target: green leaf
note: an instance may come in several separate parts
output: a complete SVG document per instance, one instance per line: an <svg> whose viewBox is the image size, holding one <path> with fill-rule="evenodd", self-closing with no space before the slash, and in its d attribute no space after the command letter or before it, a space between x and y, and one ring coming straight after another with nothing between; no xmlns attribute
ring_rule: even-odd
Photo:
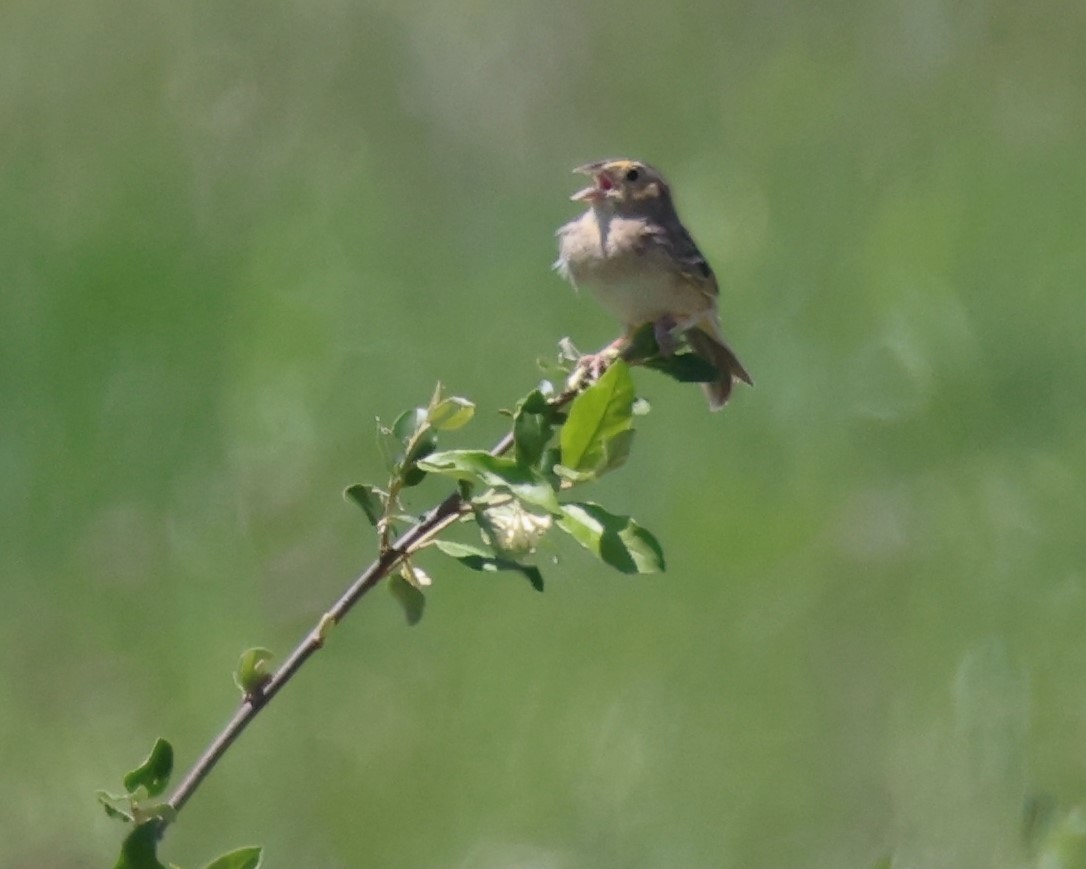
<svg viewBox="0 0 1086 869"><path fill-rule="evenodd" d="M204 869L258 869L262 860L262 849L258 846L245 846L220 856L207 865Z"/></svg>
<svg viewBox="0 0 1086 869"><path fill-rule="evenodd" d="M254 647L245 650L241 655L234 673L234 679L235 683L247 697L259 693L264 686L271 678L267 665L274 655L270 650L260 647Z"/></svg>
<svg viewBox="0 0 1086 869"><path fill-rule="evenodd" d="M533 588L542 593L544 586L543 578L539 569L532 565L527 565L492 555L480 547L454 542L437 540L434 544L440 551L456 560L466 567L476 571L485 572L512 571L520 573L529 580Z"/></svg>
<svg viewBox="0 0 1086 869"><path fill-rule="evenodd" d="M548 532L554 523L551 514L540 515L524 508L521 502L509 499L504 503L483 504L483 499L476 499L472 504L475 519L487 542L498 556L504 559L516 561L534 551L540 541Z"/></svg>
<svg viewBox="0 0 1086 869"><path fill-rule="evenodd" d="M465 425L473 418L475 411L475 405L467 399L453 396L441 400L429 410L428 417L429 424L439 431L452 431Z"/></svg>
<svg viewBox="0 0 1086 869"><path fill-rule="evenodd" d="M95 792L97 799L102 806L108 817L126 822L131 822L134 818L130 811L118 807L117 803L123 803L128 806L130 802L128 795L116 796L112 795L102 789Z"/></svg>
<svg viewBox="0 0 1086 869"><path fill-rule="evenodd" d="M401 414L392 425L392 435L400 442L401 450L394 463L394 472L399 475L405 487L417 486L425 478L425 472L418 467L417 462L436 450L437 439L428 422L429 412L423 408L416 408Z"/></svg>
<svg viewBox="0 0 1086 869"><path fill-rule="evenodd" d="M432 580L426 572L420 568L416 567L411 561L405 558L401 563L400 570L400 576L415 588L421 592L426 588L432 585Z"/></svg>
<svg viewBox="0 0 1086 869"><path fill-rule="evenodd" d="M166 739L158 738L154 744L150 753L141 765L127 773L123 779L124 788L131 794L142 786L151 797L161 794L167 787L172 770L174 758L172 745Z"/></svg>
<svg viewBox="0 0 1086 869"><path fill-rule="evenodd" d="M535 466L539 461L553 433L554 410L540 390L535 389L518 406L513 422L514 450L517 464L524 466Z"/></svg>
<svg viewBox="0 0 1086 869"><path fill-rule="evenodd" d="M630 428L618 433L603 444L603 459L596 473L601 473L619 468L627 461L635 434L635 429Z"/></svg>
<svg viewBox="0 0 1086 869"><path fill-rule="evenodd" d="M398 472L401 476L405 489L419 485L426 476L425 471L420 468L415 460L424 458L436 450L436 439L423 436L423 442L419 444L418 448L412 451L412 459L402 462L398 468Z"/></svg>
<svg viewBox="0 0 1086 869"><path fill-rule="evenodd" d="M576 470L560 464L551 466L550 470L560 478L574 484L592 481L605 472L616 469L625 463L629 455L635 433L633 428L620 432L610 439L603 442L600 457L597 465L588 470Z"/></svg>
<svg viewBox="0 0 1086 869"><path fill-rule="evenodd" d="M168 869L157 859L156 850L163 825L161 821L156 819L138 825L133 830L123 841L119 858L113 869Z"/></svg>
<svg viewBox="0 0 1086 869"><path fill-rule="evenodd" d="M603 376L574 400L560 435L561 464L570 470L598 474L607 469L609 441L632 428L632 409L634 398L634 385L627 365L620 360L612 364Z"/></svg>
<svg viewBox="0 0 1086 869"><path fill-rule="evenodd" d="M655 326L651 322L645 324L636 330L628 339L623 350L622 358L631 362L642 363L646 360L659 355L659 349L655 334Z"/></svg>
<svg viewBox="0 0 1086 869"><path fill-rule="evenodd" d="M176 821L178 814L177 810L170 804L164 801L151 804L140 804L137 809L137 817L142 824L146 819L158 819L168 824Z"/></svg>
<svg viewBox="0 0 1086 869"><path fill-rule="evenodd" d="M402 607L408 625L413 626L421 620L425 605L425 595L397 572L388 577L388 583L390 591Z"/></svg>
<svg viewBox="0 0 1086 869"><path fill-rule="evenodd" d="M344 489L344 498L357 504L364 512L371 525L376 527L384 513L384 505L381 497L377 494L374 486L366 484L354 484Z"/></svg>
<svg viewBox="0 0 1086 869"><path fill-rule="evenodd" d="M646 367L664 374L680 382L688 383L690 382L701 383L714 381L719 377L719 373L714 365L695 353L689 351L676 353L667 357L656 357L645 360L642 364Z"/></svg>
<svg viewBox="0 0 1086 869"><path fill-rule="evenodd" d="M558 345L558 365L563 368L568 372L581 359L583 355L573 344L570 338L567 336L559 340Z"/></svg>
<svg viewBox="0 0 1086 869"><path fill-rule="evenodd" d="M632 363L638 364L669 376L680 382L711 382L717 379L719 374L716 368L708 361L691 351L685 343L679 351L667 356L661 355L656 339L654 326L650 323L638 329L630 339L622 355L624 359Z"/></svg>
<svg viewBox="0 0 1086 869"><path fill-rule="evenodd" d="M626 574L659 572L665 569L664 555L659 544L653 536L629 517L612 514L596 503L584 502L564 504L558 525L586 548L595 553L601 560Z"/></svg>
<svg viewBox="0 0 1086 869"><path fill-rule="evenodd" d="M484 540L493 547L493 542L501 538L502 530L492 520L490 512L492 505L485 503L487 499L482 496L472 501L473 516ZM493 548L486 555L494 554L497 550Z"/></svg>
<svg viewBox="0 0 1086 869"><path fill-rule="evenodd" d="M555 446L545 449L539 461L539 468L544 478L555 491L559 489L561 481L555 469L559 465L561 455L560 448Z"/></svg>
<svg viewBox="0 0 1086 869"><path fill-rule="evenodd" d="M394 437L399 441L402 448L406 449L409 442L427 423L428 411L423 408L413 408L400 414L393 423L391 431Z"/></svg>
<svg viewBox="0 0 1086 869"><path fill-rule="evenodd" d="M574 484L592 481L597 476L595 471L576 471L559 464L554 464L552 468L553 473L559 478Z"/></svg>
<svg viewBox="0 0 1086 869"><path fill-rule="evenodd" d="M434 453L418 463L422 470L463 480L478 481L487 486L505 489L526 503L534 505L553 513L559 513L559 507L554 491L543 476L536 470L519 465L512 459L494 456L483 450L451 450Z"/></svg>

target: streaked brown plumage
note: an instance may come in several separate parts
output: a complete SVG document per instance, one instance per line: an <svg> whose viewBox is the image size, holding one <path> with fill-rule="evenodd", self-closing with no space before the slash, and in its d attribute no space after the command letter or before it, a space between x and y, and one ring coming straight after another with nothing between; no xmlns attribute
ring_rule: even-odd
<svg viewBox="0 0 1086 869"><path fill-rule="evenodd" d="M677 216L668 186L659 172L644 163L623 158L588 164L574 171L590 176L594 183L570 197L589 206L583 215L558 229L559 253L556 269L574 285L587 287L624 326L626 337L648 322L683 333L693 350L716 367L721 377L703 385L712 411L722 408L728 399L735 379L753 385L752 379L720 333L717 310L718 285L714 273Z"/></svg>

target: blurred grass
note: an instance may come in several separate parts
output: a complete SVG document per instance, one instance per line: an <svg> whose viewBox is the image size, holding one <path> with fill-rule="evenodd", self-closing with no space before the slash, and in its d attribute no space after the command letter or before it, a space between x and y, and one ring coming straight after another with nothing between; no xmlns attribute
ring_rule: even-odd
<svg viewBox="0 0 1086 869"><path fill-rule="evenodd" d="M705 414L699 394L642 371L638 383L652 402L629 469L606 483L600 500L633 514L664 541L671 570L661 578L619 577L566 548L544 594L440 564L424 624L409 632L388 599L369 600L224 762L169 835L166 857L189 866L243 841L266 844L271 866L868 866L892 852L896 867L1025 866L1018 830L1026 799L1045 793L1066 808L1084 802L1083 583L1084 182L1083 9L1075 3L596 4L239 4L68 3L51 13L17 0L0 9L1 198L0 387L1 715L3 866L109 865L121 831L92 802L164 734L186 764L236 702L228 673L244 645L288 649L372 552L358 516L337 498L344 484L380 475L371 422L426 398L438 377L482 408L464 442L488 443L502 428L496 414L534 384L534 360L565 334L587 348L613 337L605 315L549 274L553 229L573 214L569 166L622 153L657 162L671 178L685 219L722 278L724 327L758 382L718 417Z"/></svg>

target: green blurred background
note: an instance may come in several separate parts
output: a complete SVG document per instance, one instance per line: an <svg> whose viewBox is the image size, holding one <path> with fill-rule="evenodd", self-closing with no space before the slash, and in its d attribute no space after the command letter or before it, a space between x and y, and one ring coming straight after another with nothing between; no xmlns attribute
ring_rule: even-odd
<svg viewBox="0 0 1086 869"><path fill-rule="evenodd" d="M758 383L712 417L697 390L637 371L638 388L652 401L630 464L596 495L657 533L670 559L664 576L621 577L564 542L543 554L548 591L426 560L436 579L424 622L409 630L387 593L370 596L220 765L168 834L162 856L191 867L236 844L265 844L269 867L869 867L891 854L896 868L1030 866L1020 830L1026 801L1044 795L1060 815L1086 800L1086 591L1084 531L1086 126L1084 8L1078 0L654 3L129 2L41 4L9 0L0 9L0 264L0 688L0 865L16 867L111 866L123 830L93 803L164 734L185 768L236 707L229 671L245 645L288 651L374 551L360 513L339 500L344 485L382 475L372 424L428 397L437 378L479 403L479 418L451 444L482 447L503 431L499 414L536 383L535 361L567 334L584 349L605 344L616 325L552 274L553 229L575 214L573 165L608 155L647 158L670 176L682 215L721 277L724 327Z"/></svg>

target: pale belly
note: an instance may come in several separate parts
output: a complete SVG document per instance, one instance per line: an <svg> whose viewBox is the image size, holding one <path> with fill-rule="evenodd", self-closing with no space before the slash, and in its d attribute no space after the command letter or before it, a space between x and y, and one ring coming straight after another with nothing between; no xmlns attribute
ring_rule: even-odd
<svg viewBox="0 0 1086 869"><path fill-rule="evenodd" d="M594 220L586 226L584 218L568 225L560 232L558 270L576 286L590 291L611 315L628 327L636 327L669 315L681 325L690 325L712 309L712 299L666 264L655 251L638 252L630 251L617 255L612 244L601 246Z"/></svg>

